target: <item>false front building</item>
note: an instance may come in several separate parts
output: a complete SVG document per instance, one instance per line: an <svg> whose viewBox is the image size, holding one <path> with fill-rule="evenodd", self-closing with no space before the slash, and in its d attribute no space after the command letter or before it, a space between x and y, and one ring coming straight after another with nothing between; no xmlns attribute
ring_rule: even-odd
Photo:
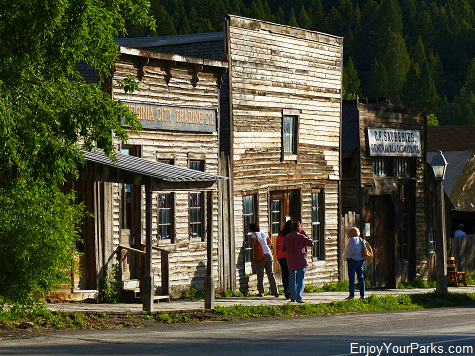
<svg viewBox="0 0 475 356"><path fill-rule="evenodd" d="M221 89L219 174L230 178L227 184L221 184L219 194L223 200L223 221L219 235L221 249L218 253L220 289L254 289L257 277L252 272L252 255L248 226L251 221L259 223L261 230L275 238L287 219L300 220L304 229L315 243L310 255L306 281L315 284L337 281L339 277L338 248L339 217L341 90L343 38L297 28L229 15L226 20L224 33L119 40L120 45L218 60L226 58L229 70L224 78ZM279 277L279 266L276 262L275 268Z"/></svg>
<svg viewBox="0 0 475 356"><path fill-rule="evenodd" d="M427 209L426 178L428 173L425 161L426 118L417 111L391 105L387 100L375 100L371 102L350 101L343 104L342 162L342 205L345 224L342 229L342 248L347 240L347 232L350 225L354 224L360 227L362 234L371 244L375 251L375 257L367 261L365 276L373 287L388 287L393 288L399 283L415 278L426 278L429 274L429 256L432 252L429 247L428 224L431 219L431 209Z"/></svg>

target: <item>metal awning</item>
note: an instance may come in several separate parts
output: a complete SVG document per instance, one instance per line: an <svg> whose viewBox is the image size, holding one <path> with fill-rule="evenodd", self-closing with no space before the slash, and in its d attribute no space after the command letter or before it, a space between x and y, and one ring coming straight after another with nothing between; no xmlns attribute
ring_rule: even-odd
<svg viewBox="0 0 475 356"><path fill-rule="evenodd" d="M182 190L202 188L206 188L211 186L218 181L228 179L225 177L211 174L187 168L179 167L165 163L148 160L138 157L116 153L116 160L115 162L106 156L102 150L98 149L93 151L83 151L86 163L82 168L81 173L89 179L98 181L113 182L150 186L154 190L168 189L173 190Z"/></svg>

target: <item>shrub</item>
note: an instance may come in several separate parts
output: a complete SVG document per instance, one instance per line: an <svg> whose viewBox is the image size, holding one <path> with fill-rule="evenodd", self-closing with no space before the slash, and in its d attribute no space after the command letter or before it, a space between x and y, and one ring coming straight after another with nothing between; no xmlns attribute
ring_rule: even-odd
<svg viewBox="0 0 475 356"><path fill-rule="evenodd" d="M111 278L104 278L100 281L98 299L100 303L116 303L120 301L121 293L121 269L119 264L113 264L111 271Z"/></svg>

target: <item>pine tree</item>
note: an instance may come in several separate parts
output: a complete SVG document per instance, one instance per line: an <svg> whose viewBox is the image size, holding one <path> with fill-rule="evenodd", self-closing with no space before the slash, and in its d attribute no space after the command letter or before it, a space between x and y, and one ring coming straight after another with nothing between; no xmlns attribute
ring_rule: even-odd
<svg viewBox="0 0 475 356"><path fill-rule="evenodd" d="M383 64L379 62L374 58L372 63L367 82L367 87L365 92L366 96L371 98L376 97L387 97L388 95L386 89L388 85L387 80L387 75L386 70Z"/></svg>
<svg viewBox="0 0 475 356"><path fill-rule="evenodd" d="M460 91L459 95L455 98L456 110L454 121L458 124L462 124L475 125L475 58L473 58L466 77L465 84Z"/></svg>
<svg viewBox="0 0 475 356"><path fill-rule="evenodd" d="M299 25L296 19L295 12L294 8L292 7L290 12L289 17L288 25L291 26L295 27L299 27Z"/></svg>
<svg viewBox="0 0 475 356"><path fill-rule="evenodd" d="M342 85L343 95L343 99L346 100L356 99L357 96L361 95L360 86L360 81L358 78L358 73L354 65L351 57L349 57L348 63L344 66L343 75L343 81Z"/></svg>
<svg viewBox="0 0 475 356"><path fill-rule="evenodd" d="M323 6L321 0L312 0L311 4L312 22L312 29L322 31L322 27L324 20L325 16Z"/></svg>
<svg viewBox="0 0 475 356"><path fill-rule="evenodd" d="M312 27L312 23L311 19L308 14L304 7L305 6L302 6L298 16L298 22L301 28L307 29L311 29Z"/></svg>
<svg viewBox="0 0 475 356"><path fill-rule="evenodd" d="M386 50L383 57L383 64L387 71L388 85L386 90L390 99L396 104L401 104L401 92L406 79L410 64L410 60L404 40L401 34L392 32L388 38Z"/></svg>

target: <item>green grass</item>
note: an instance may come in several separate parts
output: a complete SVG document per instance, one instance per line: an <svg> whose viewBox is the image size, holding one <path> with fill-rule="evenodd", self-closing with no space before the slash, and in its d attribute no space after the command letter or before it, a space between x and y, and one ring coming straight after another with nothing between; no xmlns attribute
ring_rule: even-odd
<svg viewBox="0 0 475 356"><path fill-rule="evenodd" d="M181 294L181 299L194 300L200 300L204 299L204 295L203 291L190 287L191 288L182 291Z"/></svg>
<svg viewBox="0 0 475 356"><path fill-rule="evenodd" d="M104 313L97 314L79 313L70 313L48 310L45 305L39 305L29 308L14 306L0 308L0 327L16 328L24 321L31 321L35 324L33 330L43 327L54 329L63 329L74 328L79 329L91 327L99 328L112 327L121 327L125 324L134 326L153 321L166 324L189 322L197 322L202 320L223 321L238 319L331 315L340 313L357 312L380 312L402 310L412 310L469 305L475 305L475 293L449 293L442 295L432 293L394 296L396 295L377 296L373 295L363 300L359 299L337 301L326 304L294 304L288 303L273 306L265 305L249 306L237 305L230 307L216 306L215 312L197 313L169 313L163 312L155 314L144 314L140 315L127 313L123 315L113 317Z"/></svg>
<svg viewBox="0 0 475 356"><path fill-rule="evenodd" d="M399 289L403 289L426 288L435 288L436 286L436 281L428 281L423 279L419 279L417 278L412 280L404 282L399 284L397 288Z"/></svg>
<svg viewBox="0 0 475 356"><path fill-rule="evenodd" d="M351 312L376 312L402 310L412 310L441 307L447 307L460 305L475 304L475 294L471 293L448 293L447 295L441 296L434 293L427 294L407 295L396 296L392 295L384 296L371 296L363 300L358 299L338 301L327 304L307 304L296 305L288 303L277 306L248 306L238 305L230 307L216 306L216 312L225 316L230 316L245 319L271 317L315 316Z"/></svg>

